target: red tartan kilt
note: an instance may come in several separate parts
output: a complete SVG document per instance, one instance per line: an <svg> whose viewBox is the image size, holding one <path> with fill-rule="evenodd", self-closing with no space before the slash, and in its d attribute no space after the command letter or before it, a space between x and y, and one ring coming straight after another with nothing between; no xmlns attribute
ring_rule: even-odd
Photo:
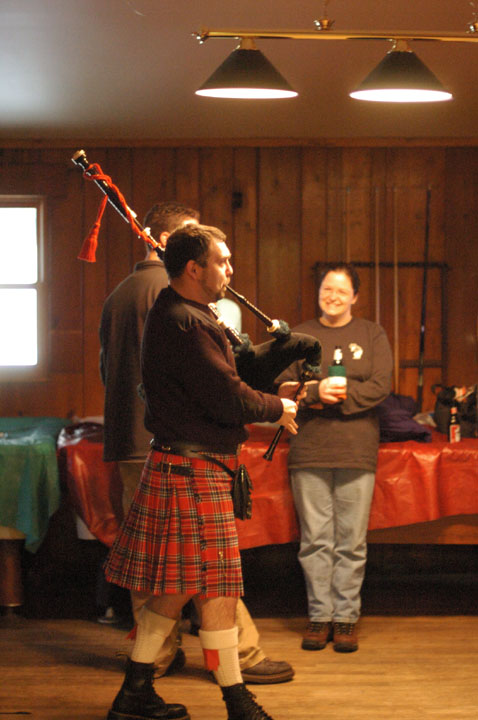
<svg viewBox="0 0 478 720"><path fill-rule="evenodd" d="M232 479L219 467L209 461L150 451L130 509L116 538L105 565L105 573L107 580L128 589L156 595L167 594L198 594L203 597L243 596L243 588L240 555L230 492ZM194 468L194 475L189 477L161 472L157 469L159 462L190 466ZM234 470L237 464L237 456L213 454Z"/></svg>

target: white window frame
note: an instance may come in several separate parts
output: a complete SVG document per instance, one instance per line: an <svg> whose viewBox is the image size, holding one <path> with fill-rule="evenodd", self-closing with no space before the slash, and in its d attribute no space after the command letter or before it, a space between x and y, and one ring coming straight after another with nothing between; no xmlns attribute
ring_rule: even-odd
<svg viewBox="0 0 478 720"><path fill-rule="evenodd" d="M4 195L0 196L0 207L35 207L37 211L37 251L38 273L36 283L28 284L0 284L0 289L30 288L37 290L37 365L25 366L0 366L0 381L38 381L46 379L46 344L47 326L46 321L47 315L45 277L45 235L46 197L37 195ZM18 254L20 259L22 255L22 248L18 247Z"/></svg>

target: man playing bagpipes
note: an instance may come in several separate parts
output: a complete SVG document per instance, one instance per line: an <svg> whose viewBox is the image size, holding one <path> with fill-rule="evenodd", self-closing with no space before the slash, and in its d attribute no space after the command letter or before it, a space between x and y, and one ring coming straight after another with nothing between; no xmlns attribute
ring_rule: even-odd
<svg viewBox="0 0 478 720"><path fill-rule="evenodd" d="M308 365L312 364L315 370L320 362L320 345L316 342L314 338L308 338L305 336L298 337L291 336L289 329L282 321L272 321L251 305L254 312L260 316L269 328L274 330L273 334L277 339L269 343L264 343L258 346L252 346L241 338L237 344L240 350L237 356L237 363L241 373L245 376L247 375L250 382L254 387L259 388L267 385L268 389L272 387L274 377L278 374L294 360L302 357L306 358ZM150 691L154 694L151 685L151 679L148 666L147 670L146 686L144 683L145 678L135 676L135 678L128 677L134 686L137 680L141 688L136 687L139 692L139 697L133 698L129 690L124 685L121 691L110 714L110 718L116 718L119 711L121 717L129 717L122 712L129 707L131 710L130 700L135 708L138 701L144 704L145 699L144 695L145 687L147 696ZM231 715L235 702L234 698L228 697L232 703L232 707L228 701L228 709L231 717L238 718L257 718L268 717L256 703L250 703L250 698L247 694L243 694L242 686L238 691L245 703L247 707L242 708L240 715ZM160 703L161 709L152 710L149 706L146 710L143 706L141 717L156 717L158 711L163 717L163 709L167 717L186 717L184 706L167 706L161 705L162 701ZM151 235L146 233L138 232L139 225L131 220L129 208L124 214L123 209L124 202L118 211L123 215L126 214L135 231L150 244ZM94 256L94 242L92 251L92 245L79 255L83 259L93 260ZM266 672L266 676L261 679L257 677L249 681L262 682L279 682L282 681L278 679L272 680L270 673L268 677ZM106 191L102 185L105 181L102 179L100 184L97 178L101 173L101 178L105 178L99 169L95 176L91 175L90 179L94 179L104 192ZM287 425L291 432L294 432L294 425L284 420L283 425ZM290 678L294 672L286 662L280 664L289 668L290 676L281 680ZM131 659L128 666L131 675L131 669L135 661ZM99 225L98 220L94 227L97 233ZM241 301L246 300L233 291ZM89 168L85 158L81 158L86 164L87 168ZM149 715L143 714L150 711L154 714ZM139 655L142 654L140 641L139 646L140 646ZM175 623L169 623L170 629ZM108 196L110 200L110 193L108 188ZM117 210L116 198L114 204ZM289 387L286 392L292 392ZM233 683L235 684L242 685L242 683ZM285 403L286 399L280 402ZM203 629L201 632L208 632ZM294 408L297 406L293 403ZM157 702L154 700L153 705Z"/></svg>
<svg viewBox="0 0 478 720"><path fill-rule="evenodd" d="M241 564L232 502L230 476L223 468L236 469L239 446L247 437L245 424L253 422L277 422L295 434L297 405L293 400L257 391L245 384L237 374L230 343L208 305L222 296L233 272L224 234L215 228L187 224L169 237L163 260L171 283L160 293L147 317L143 338L141 361L146 403L145 426L155 436L138 488L106 563L105 576L145 601L139 616L135 642L122 687L114 701L107 720L131 718L188 720L185 706L165 703L153 690L154 661L188 599L195 598L201 610L200 642L203 648L206 668L213 672L226 704L229 720L271 720L243 683L239 664L237 632L235 621L237 599L243 595Z"/></svg>
<svg viewBox="0 0 478 720"><path fill-rule="evenodd" d="M105 390L104 413L104 460L117 462L123 486L123 510L126 515L139 482L146 458L150 448L151 434L144 426L144 402L136 391L141 382L140 349L146 315L162 289L168 286L167 272L157 252L147 244L145 259L135 265L134 272L119 284L104 303L100 324L100 369ZM259 633L243 601L239 599L236 614L236 621L239 631L239 656L241 671L246 682L262 683L276 683L291 680L294 674L293 668L286 661L271 661L265 654L259 644ZM199 221L199 212L174 201L155 204L146 215L144 223L159 240L161 247L165 248L170 233L178 227ZM179 621L174 627L155 659L156 672L158 676L181 669L185 662L184 652L179 646ZM253 386L261 390L260 383L266 379L266 369L261 366L253 378L253 355L262 351L261 345L254 350L244 337L240 345L243 365ZM132 595L132 607L135 623L144 601ZM287 355L285 367L291 364ZM270 376L266 382L272 384ZM267 343L268 348L275 343Z"/></svg>

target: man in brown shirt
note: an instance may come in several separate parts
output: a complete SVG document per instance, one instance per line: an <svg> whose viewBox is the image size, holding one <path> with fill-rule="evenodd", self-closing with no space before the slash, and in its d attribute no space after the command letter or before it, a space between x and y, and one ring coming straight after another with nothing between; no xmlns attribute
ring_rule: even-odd
<svg viewBox="0 0 478 720"><path fill-rule="evenodd" d="M238 377L230 344L208 306L223 297L233 271L224 235L218 229L191 225L175 231L168 240L164 261L171 285L160 294L148 316L143 339L142 370L146 399L146 426L154 435L154 443L130 510L113 547L106 566L106 578L147 599L139 617L137 636L124 682L109 713L108 720L131 718L188 720L185 706L167 704L153 692L153 661L188 599L195 596L202 612L200 636L207 668L213 671L227 707L229 720L270 720L243 683L239 665L235 619L237 600L243 592L239 550L232 506L230 477L219 464L226 464L232 471L237 465L238 446L247 436L244 424L259 421L278 422L295 434L296 402L251 389Z"/></svg>

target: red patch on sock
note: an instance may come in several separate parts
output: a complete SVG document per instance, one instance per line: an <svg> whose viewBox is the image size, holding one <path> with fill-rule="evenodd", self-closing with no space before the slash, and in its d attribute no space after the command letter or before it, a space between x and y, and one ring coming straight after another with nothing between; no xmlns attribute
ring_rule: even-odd
<svg viewBox="0 0 478 720"><path fill-rule="evenodd" d="M205 668L210 671L217 671L219 664L219 651L217 650L203 649L204 660L205 664Z"/></svg>

